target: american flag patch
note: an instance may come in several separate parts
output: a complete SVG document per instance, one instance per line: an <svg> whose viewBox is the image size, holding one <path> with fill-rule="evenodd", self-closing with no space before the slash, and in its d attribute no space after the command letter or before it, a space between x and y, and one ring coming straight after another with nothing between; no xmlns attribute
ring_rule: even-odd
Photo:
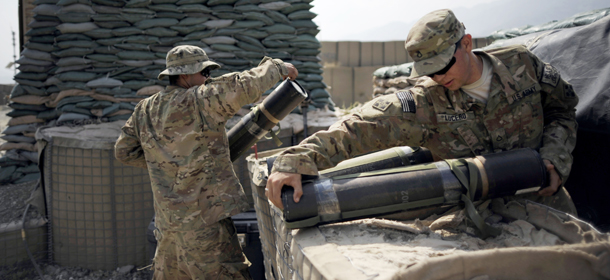
<svg viewBox="0 0 610 280"><path fill-rule="evenodd" d="M401 103L403 112L407 112L414 113L416 112L416 107L414 99L411 91L400 91L396 93L396 94Z"/></svg>

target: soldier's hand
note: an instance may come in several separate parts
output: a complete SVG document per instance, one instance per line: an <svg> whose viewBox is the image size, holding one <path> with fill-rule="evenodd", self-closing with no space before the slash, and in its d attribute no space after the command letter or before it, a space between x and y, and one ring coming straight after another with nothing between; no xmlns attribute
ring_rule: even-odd
<svg viewBox="0 0 610 280"><path fill-rule="evenodd" d="M540 196L551 196L556 193L556 192L561 185L562 181L553 164L548 160L545 159L543 160L548 171L550 176L549 177L550 179L549 186L539 191L538 194Z"/></svg>
<svg viewBox="0 0 610 280"><path fill-rule="evenodd" d="M295 80L298 75L298 71L294 65L290 63L286 63L286 61L284 64L288 70L288 75L285 75L281 78L285 79L288 78L292 80Z"/></svg>
<svg viewBox="0 0 610 280"><path fill-rule="evenodd" d="M283 206L281 198L281 190L284 185L290 186L294 188L294 193L293 198L296 204L298 203L303 193L302 189L301 178L301 174L294 173L280 172L275 172L270 175L267 181L267 184L265 189L265 193L269 200L278 208L283 209Z"/></svg>

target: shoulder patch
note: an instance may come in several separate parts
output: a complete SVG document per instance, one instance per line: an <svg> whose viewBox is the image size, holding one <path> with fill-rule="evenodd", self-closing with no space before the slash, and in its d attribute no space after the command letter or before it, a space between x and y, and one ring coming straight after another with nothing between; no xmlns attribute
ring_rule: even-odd
<svg viewBox="0 0 610 280"><path fill-rule="evenodd" d="M396 94L401 103L402 107L402 111L405 112L416 113L416 107L413 95L411 91L400 91L396 93Z"/></svg>
<svg viewBox="0 0 610 280"><path fill-rule="evenodd" d="M374 108L383 112L384 111L388 109L392 103L390 101L383 99L379 99L375 101L375 103L371 106Z"/></svg>
<svg viewBox="0 0 610 280"><path fill-rule="evenodd" d="M559 81L559 73L553 66L549 64L545 64L545 66L542 74L541 81L543 83L556 87Z"/></svg>

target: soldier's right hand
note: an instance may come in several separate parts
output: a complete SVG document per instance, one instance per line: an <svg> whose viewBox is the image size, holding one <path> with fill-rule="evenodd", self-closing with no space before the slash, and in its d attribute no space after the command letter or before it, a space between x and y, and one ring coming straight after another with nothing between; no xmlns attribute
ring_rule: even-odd
<svg viewBox="0 0 610 280"><path fill-rule="evenodd" d="M296 79L298 75L298 71L294 65L290 63L286 63L286 61L284 64L288 70L288 75L285 75L281 78L285 79L288 78L292 80L294 80Z"/></svg>
<svg viewBox="0 0 610 280"><path fill-rule="evenodd" d="M281 196L281 191L284 185L290 186L294 188L294 192L293 199L295 203L298 203L303 193L302 189L301 178L301 174L294 173L280 172L275 172L268 177L267 184L265 189L265 193L269 200L278 208L283 209L283 206Z"/></svg>

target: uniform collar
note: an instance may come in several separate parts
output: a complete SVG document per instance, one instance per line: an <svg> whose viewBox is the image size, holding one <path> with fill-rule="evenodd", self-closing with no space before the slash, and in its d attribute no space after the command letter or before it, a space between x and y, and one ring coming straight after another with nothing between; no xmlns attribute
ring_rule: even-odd
<svg viewBox="0 0 610 280"><path fill-rule="evenodd" d="M487 57L491 63L493 76L492 79L492 84L497 84L502 90L506 96L509 101L513 95L521 90L518 85L515 81L508 69L501 60L494 56L485 52L481 51L474 51L474 53L483 57ZM490 92L490 99L494 93Z"/></svg>

